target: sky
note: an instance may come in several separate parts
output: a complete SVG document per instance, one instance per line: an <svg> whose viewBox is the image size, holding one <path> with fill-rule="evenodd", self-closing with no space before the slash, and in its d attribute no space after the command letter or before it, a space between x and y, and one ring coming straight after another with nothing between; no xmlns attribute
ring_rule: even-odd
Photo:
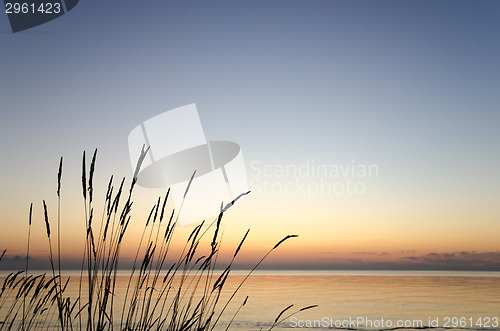
<svg viewBox="0 0 500 331"><path fill-rule="evenodd" d="M109 175L132 177L127 138L132 129L147 119L174 108L195 102L207 139L236 141L241 147L251 193L230 209L224 219L224 245L231 254L249 227L250 233L238 263L243 267L253 264L287 233L300 235L286 243L265 262L264 268L290 269L435 269L500 270L500 174L500 96L500 4L496 1L209 1L126 1L84 1L58 19L22 32L12 34L6 14L0 14L0 112L0 143L2 182L0 193L0 250L8 249L0 268L9 268L26 255L28 206L34 202L31 258L45 260L48 248L44 232L42 200L47 200L50 215L56 215L57 169L61 155L64 159L62 195L62 253L68 268L80 261L85 231L80 179L82 151L91 154L97 147L96 194L104 196ZM138 188L134 208L134 218L123 249L123 259L130 257L150 207L166 190ZM179 238L193 230L190 226L179 228Z"/></svg>

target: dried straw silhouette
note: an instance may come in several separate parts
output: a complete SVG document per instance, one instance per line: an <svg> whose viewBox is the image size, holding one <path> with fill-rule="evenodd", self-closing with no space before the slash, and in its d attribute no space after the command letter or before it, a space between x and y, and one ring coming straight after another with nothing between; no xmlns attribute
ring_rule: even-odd
<svg viewBox="0 0 500 331"><path fill-rule="evenodd" d="M97 148L94 152L87 170L86 152L83 152L81 177L85 219L85 242L78 286L78 295L75 299L65 295L70 279L63 283L61 273L61 251L60 236L63 157L60 158L57 176L57 269L52 249L52 238L48 206L43 200L43 211L52 277L28 274L33 206L30 205L28 224L28 240L26 254L26 270L12 273L5 277L0 293L0 331L4 329L34 330L56 328L62 330L85 329L89 331L120 330L168 330L172 331L189 330L201 331L214 329L244 283L269 254L289 239L298 235L289 235L278 241L247 274L228 298L223 300L221 295L229 277L233 266L251 230L247 230L233 253L232 258L219 274L215 271L220 267L218 260L223 233L221 225L224 213L249 192L244 192L227 204L221 204L219 215L208 224L201 222L190 233L180 254L173 257L170 249L184 201L195 178L196 171L191 175L178 210L166 211L170 190L153 205L146 220L138 245L122 303L115 302L118 265L122 243L132 218L131 213L133 204L132 197L142 163L150 149L143 146L128 191L128 196L124 197L125 177L116 188L111 175L107 186L101 218L95 217L93 204L95 196L94 177L96 166ZM229 329L240 311L248 302L248 295L234 313L225 328ZM271 329L282 321L292 305L280 312L272 324ZM208 249L200 254L201 247L206 244ZM314 307L310 305L292 314ZM1 262L7 251L3 251L0 257ZM211 236L206 238L210 230Z"/></svg>

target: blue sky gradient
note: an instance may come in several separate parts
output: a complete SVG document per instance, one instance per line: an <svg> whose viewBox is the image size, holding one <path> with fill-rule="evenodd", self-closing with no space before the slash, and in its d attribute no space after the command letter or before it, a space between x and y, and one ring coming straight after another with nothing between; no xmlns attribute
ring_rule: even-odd
<svg viewBox="0 0 500 331"><path fill-rule="evenodd" d="M64 155L69 200L77 195L82 150L100 149L100 172L131 176L127 145L127 135L139 122L172 108L196 102L208 139L238 141L248 166L255 161L265 164L301 164L311 159L320 164L377 164L381 170L377 179L367 179L367 194L362 197L321 196L312 200L301 197L255 195L242 212L257 218L250 210L279 208L273 214L276 223L301 231L298 217L313 209L319 226L342 223L357 229L377 220L380 231L402 223L400 236L417 221L424 231L437 230L436 236L450 245L431 244L422 254L460 250L494 251L500 249L490 233L500 230L500 155L499 151L500 133L500 3L496 1L212 1L208 2L132 1L82 1L71 12L44 25L13 35L6 15L0 15L0 58L2 62L0 81L0 133L3 177L0 204L5 216L0 224L10 224L11 233L22 233L26 228L14 224L25 218L28 203L53 195L58 158ZM242 222L265 232L265 221ZM315 242L314 231L305 229L306 243ZM471 245L460 240L473 228ZM0 235L1 240L16 248L14 240ZM316 241L328 247L328 237L318 237ZM385 249L382 243L373 243L373 250ZM451 230L463 235L447 238ZM331 225L331 232L347 229ZM408 223L401 218L410 215Z"/></svg>

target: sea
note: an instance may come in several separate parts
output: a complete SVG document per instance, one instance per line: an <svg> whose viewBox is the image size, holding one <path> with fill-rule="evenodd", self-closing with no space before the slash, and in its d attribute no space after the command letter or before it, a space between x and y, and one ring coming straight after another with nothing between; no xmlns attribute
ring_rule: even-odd
<svg viewBox="0 0 500 331"><path fill-rule="evenodd" d="M500 331L500 272L454 271L295 271L255 271L247 279L248 271L232 270L224 285L216 313L230 300L213 330L298 330L305 329L328 330L420 330L424 329L447 330L483 330ZM120 272L117 276L113 303L116 307L115 330L119 330L118 320L123 308L124 296L129 280L129 272ZM78 273L65 273L72 278L65 292L68 296L78 296ZM46 322L40 329L58 329L52 323ZM0 312L4 314L9 303L3 302ZM57 326L57 314L52 314L53 321ZM2 284L6 275L3 271L0 280ZM76 322L72 329L80 329Z"/></svg>

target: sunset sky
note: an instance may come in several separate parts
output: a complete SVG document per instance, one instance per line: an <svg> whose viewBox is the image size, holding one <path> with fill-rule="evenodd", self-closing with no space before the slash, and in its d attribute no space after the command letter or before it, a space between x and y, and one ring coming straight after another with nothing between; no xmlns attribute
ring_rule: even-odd
<svg viewBox="0 0 500 331"><path fill-rule="evenodd" d="M208 140L231 140L241 145L251 191L225 215L223 247L230 256L249 227L250 233L239 262L242 268L253 264L287 233L300 235L288 241L267 260L264 268L317 269L462 269L500 270L500 18L499 1L271 1L181 1L81 1L72 11L51 22L23 32L12 34L6 14L0 14L0 112L0 143L2 183L0 193L0 252L8 249L0 268L8 268L25 257L29 203L34 202L32 259L46 259L48 248L44 233L42 200L46 200L55 223L58 158L64 157L62 197L62 254L67 267L79 266L85 234L81 185L81 159L84 149L89 155L97 147L96 195L103 198L109 176L132 177L127 141L129 132L143 121L170 109L195 102ZM135 252L134 247L151 206L166 190L138 188L133 213L134 219L121 256L127 261ZM194 227L178 228L179 244Z"/></svg>

